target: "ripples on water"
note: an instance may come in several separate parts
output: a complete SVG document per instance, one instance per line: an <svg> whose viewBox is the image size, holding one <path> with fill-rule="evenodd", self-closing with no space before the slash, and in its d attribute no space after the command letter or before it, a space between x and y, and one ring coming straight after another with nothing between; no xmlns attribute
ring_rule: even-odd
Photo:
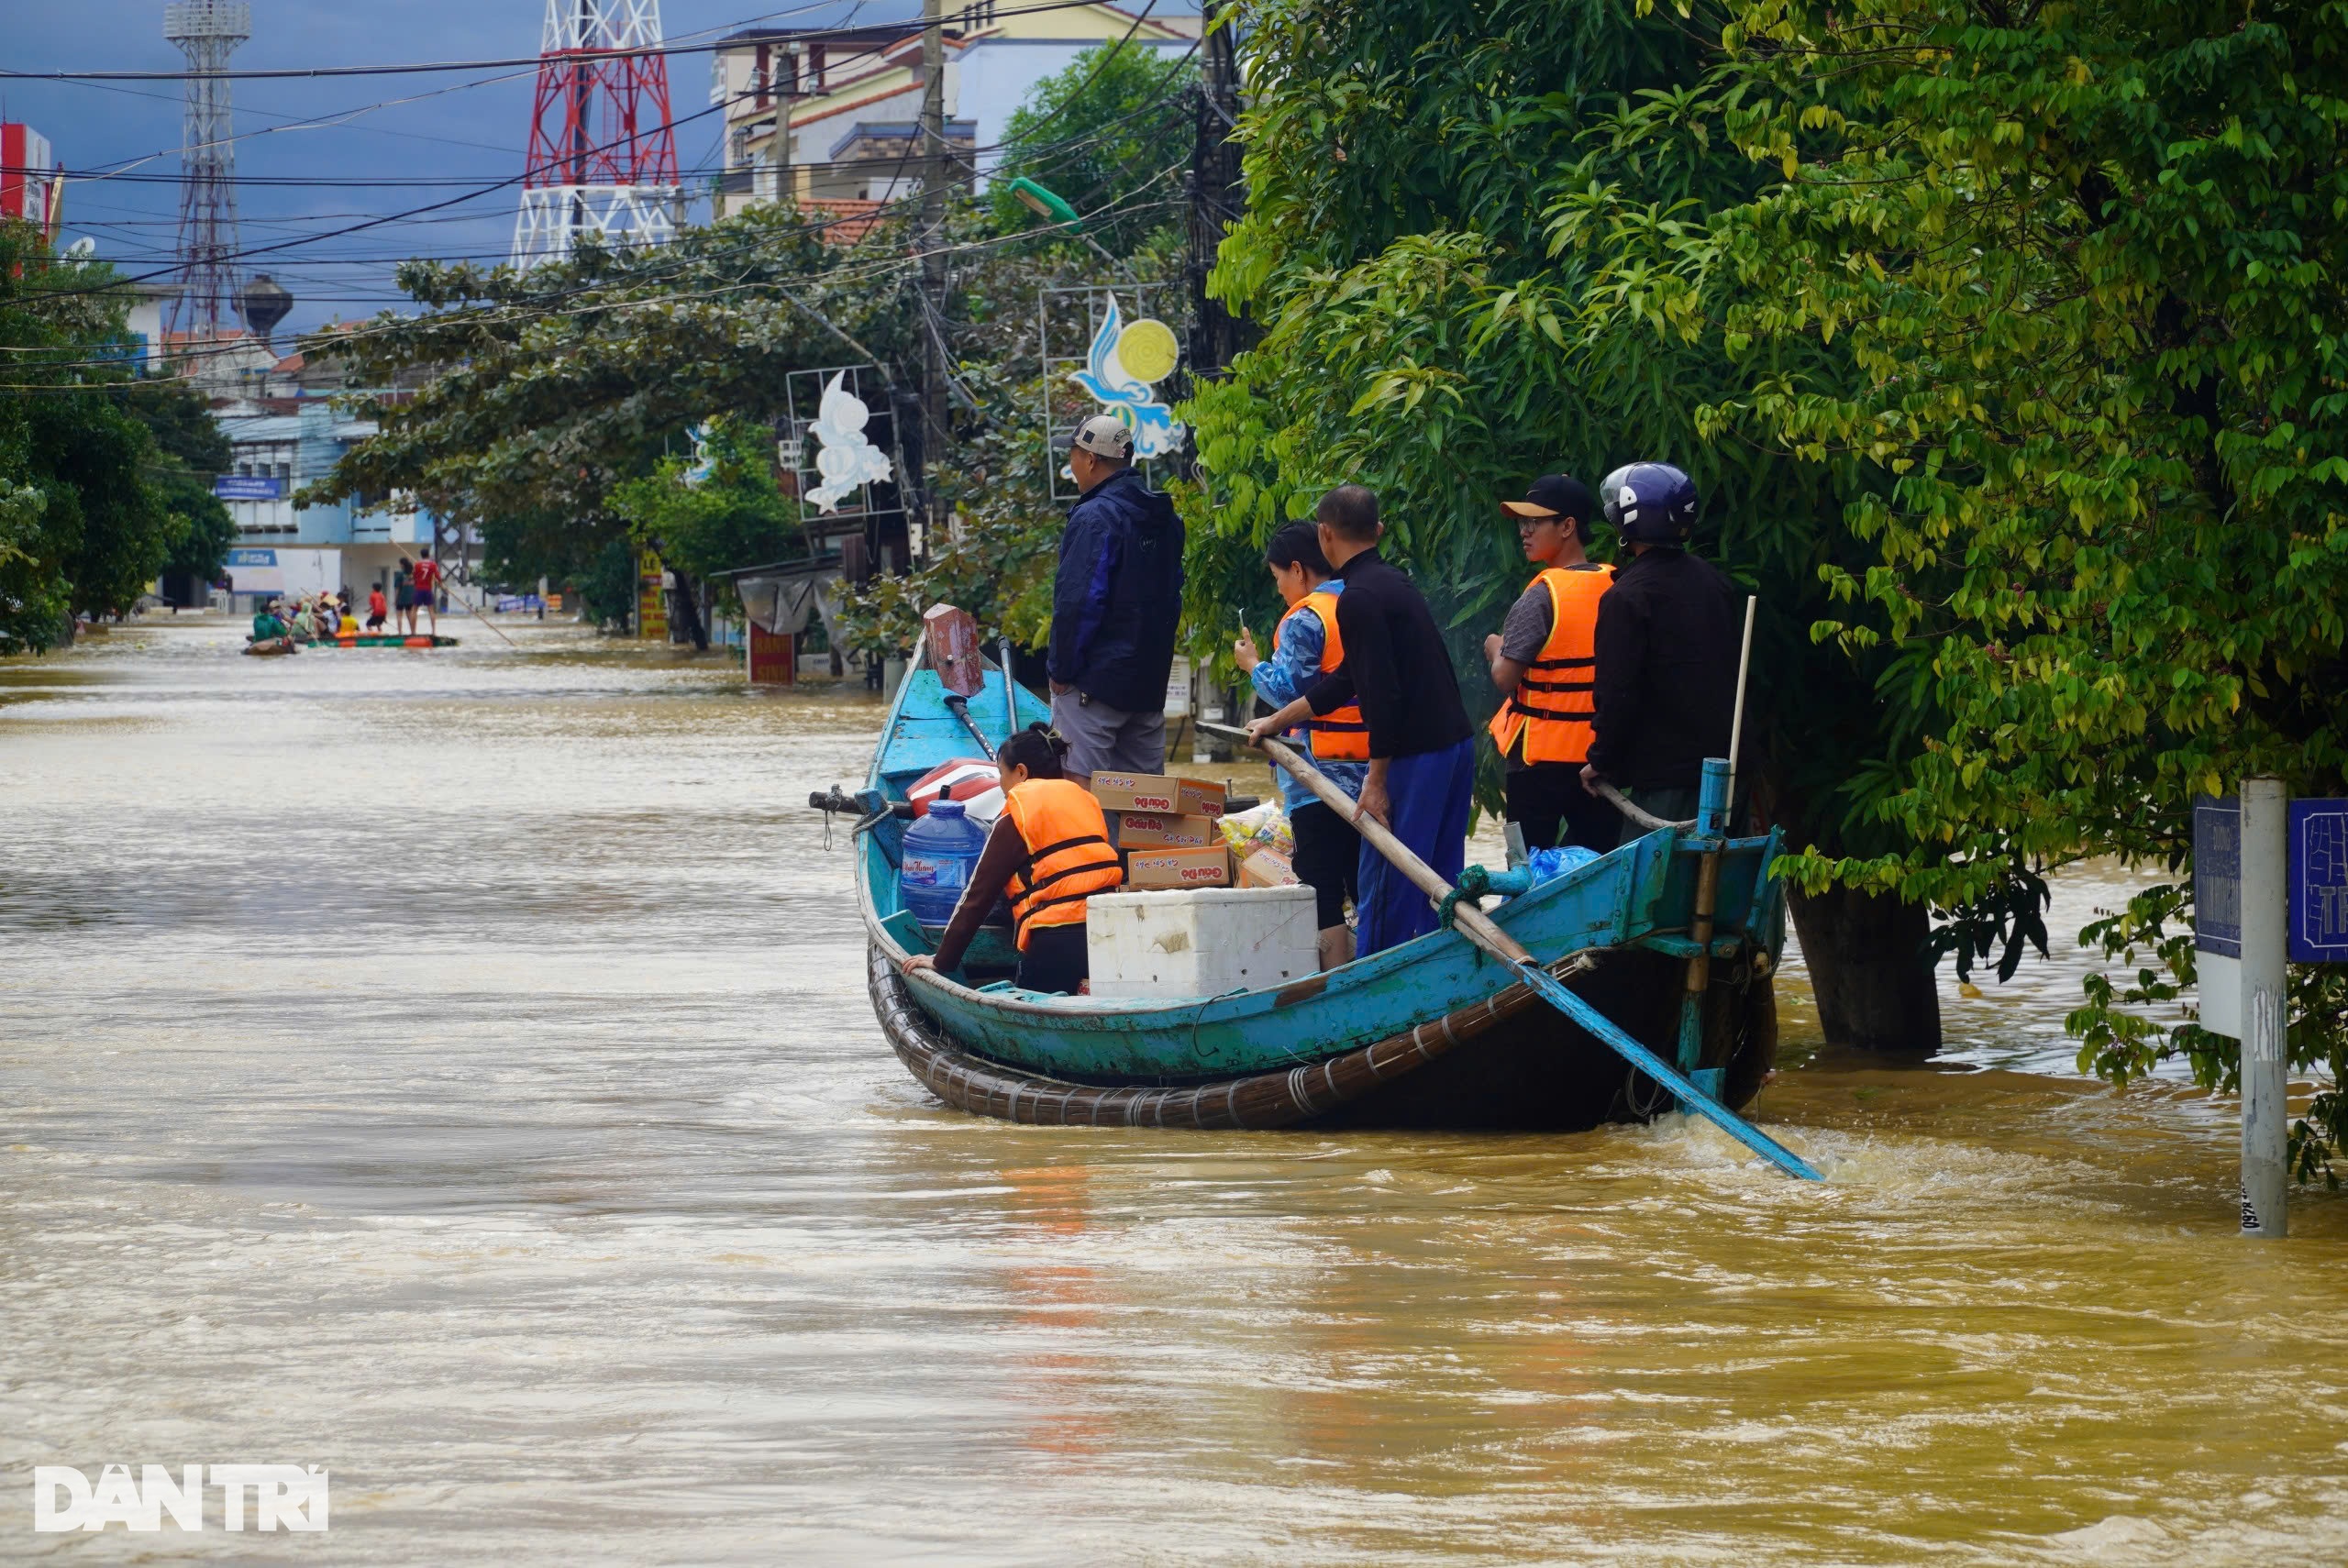
<svg viewBox="0 0 2348 1568"><path fill-rule="evenodd" d="M1576 1138L1168 1134L1016 1129L939 1110L896 1066L868 1013L847 869L803 796L860 775L879 710L859 692L751 696L729 672L530 627L517 654L472 630L459 651L238 658L227 627L122 632L59 658L0 663L0 1561L1109 1562L2337 1563L2348 1557L2348 1204L2298 1197L2287 1245L2243 1244L2229 1230L2232 1113L2177 1084L2115 1095L2072 1077L2059 1018L2077 995L2075 955L1950 1011L1950 1056L1906 1070L1819 1055L1768 1092L1763 1113L1830 1174L1822 1189L1778 1178L1708 1130L1676 1121ZM334 1474L329 1536L198 1535L34 1537L25 1495L32 1464L322 1463ZM2125 882L2066 883L2058 933Z"/></svg>

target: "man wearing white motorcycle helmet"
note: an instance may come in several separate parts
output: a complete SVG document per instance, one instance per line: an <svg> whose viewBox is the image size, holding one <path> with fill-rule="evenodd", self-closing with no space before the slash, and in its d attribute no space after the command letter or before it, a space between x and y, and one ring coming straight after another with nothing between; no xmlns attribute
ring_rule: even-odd
<svg viewBox="0 0 2348 1568"><path fill-rule="evenodd" d="M1739 652L1739 592L1723 572L1684 547L1701 506L1696 489L1685 472L1671 465L1640 461L1614 470L1598 486L1601 508L1628 553L1599 606L1594 636L1596 712L1584 782L1612 782L1645 812L1672 822L1694 818L1704 758L1728 756Z"/></svg>

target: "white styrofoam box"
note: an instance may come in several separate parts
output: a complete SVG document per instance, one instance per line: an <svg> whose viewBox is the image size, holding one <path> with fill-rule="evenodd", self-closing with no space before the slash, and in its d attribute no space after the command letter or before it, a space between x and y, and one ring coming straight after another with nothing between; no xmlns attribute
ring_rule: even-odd
<svg viewBox="0 0 2348 1568"><path fill-rule="evenodd" d="M1318 972L1316 895L1309 886L1257 889L1202 888L1096 894L1088 900L1087 939L1091 996L1103 998L1206 998L1290 983Z"/></svg>

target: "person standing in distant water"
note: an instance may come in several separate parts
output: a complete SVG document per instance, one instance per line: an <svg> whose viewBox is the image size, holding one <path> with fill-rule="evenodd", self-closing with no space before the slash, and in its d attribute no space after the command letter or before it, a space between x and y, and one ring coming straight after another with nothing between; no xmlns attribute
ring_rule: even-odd
<svg viewBox="0 0 2348 1568"><path fill-rule="evenodd" d="M395 609L398 616L398 629L404 635L412 635L415 629L415 602L413 581L414 562L403 554L393 574Z"/></svg>
<svg viewBox="0 0 2348 1568"><path fill-rule="evenodd" d="M1589 757L1595 708L1595 630L1600 603L1613 581L1608 570L1585 557L1595 503L1584 484L1562 472L1535 479L1523 501L1501 503L1514 517L1524 558L1541 569L1506 616L1502 631L1487 636L1483 651L1502 702L1489 727L1504 766L1506 820L1519 824L1528 851L1570 845L1603 853L1618 844L1622 829L1615 808L1586 789L1579 773Z"/></svg>
<svg viewBox="0 0 2348 1568"><path fill-rule="evenodd" d="M1245 629L1235 642L1235 657L1258 694L1276 708L1298 699L1326 673L1342 668L1345 648L1335 624L1343 580L1332 577L1313 525L1296 522L1277 531L1267 548L1267 562L1288 611L1275 630L1272 657L1261 658ZM1323 969L1338 967L1353 956L1353 933L1345 922L1345 904L1358 898L1359 834L1288 771L1276 767L1294 842L1294 867L1299 879L1316 891L1319 957ZM1349 796L1358 797L1368 771L1368 730L1357 705L1310 721L1303 734L1317 769Z"/></svg>
<svg viewBox="0 0 2348 1568"><path fill-rule="evenodd" d="M1596 676L1594 736L1582 774L1586 783L1612 782L1644 811L1667 822L1696 817L1703 759L1729 756L1741 643L1737 590L1718 568L1684 548L1701 504L1689 477L1671 465L1641 462L1615 470L1600 485L1604 514L1631 555L1600 604L1595 635Z"/></svg>
<svg viewBox="0 0 2348 1568"><path fill-rule="evenodd" d="M413 572L415 609L429 618L429 634L437 637L437 599L442 579L441 566L433 556L426 555L415 560Z"/></svg>
<svg viewBox="0 0 2348 1568"><path fill-rule="evenodd" d="M371 589L368 603L368 614L364 628L371 633L380 633L384 627L387 616L387 609L385 596L381 585Z"/></svg>
<svg viewBox="0 0 2348 1568"><path fill-rule="evenodd" d="M1441 632L1423 596L1404 573L1384 561L1377 547L1382 532L1376 494L1359 484L1345 484L1323 496L1316 512L1321 549L1346 585L1335 606L1345 661L1298 700L1249 725L1249 742L1357 703L1368 729L1368 768L1357 803L1361 813L1377 821L1446 882L1456 883L1463 866L1475 765L1473 733ZM1363 956L1395 946L1435 929L1434 904L1365 837L1357 866L1357 948Z"/></svg>
<svg viewBox="0 0 2348 1568"><path fill-rule="evenodd" d="M1054 728L1070 743L1068 775L1080 782L1101 770L1159 775L1165 765L1164 709L1180 611L1184 529L1167 495L1149 490L1134 469L1132 431L1112 415L1088 418L1074 436L1068 463L1080 491L1060 539L1047 657Z"/></svg>

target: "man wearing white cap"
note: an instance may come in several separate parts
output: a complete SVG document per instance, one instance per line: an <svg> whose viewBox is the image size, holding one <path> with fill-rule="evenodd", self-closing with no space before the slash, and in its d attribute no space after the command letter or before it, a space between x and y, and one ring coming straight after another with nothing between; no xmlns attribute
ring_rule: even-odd
<svg viewBox="0 0 2348 1568"><path fill-rule="evenodd" d="M1105 770L1154 774L1163 772L1165 699L1180 612L1184 530L1168 497L1148 489L1133 467L1132 432L1113 415L1096 415L1079 427L1068 460L1080 491L1060 541L1048 658L1054 726L1071 745L1065 769L1072 777Z"/></svg>

